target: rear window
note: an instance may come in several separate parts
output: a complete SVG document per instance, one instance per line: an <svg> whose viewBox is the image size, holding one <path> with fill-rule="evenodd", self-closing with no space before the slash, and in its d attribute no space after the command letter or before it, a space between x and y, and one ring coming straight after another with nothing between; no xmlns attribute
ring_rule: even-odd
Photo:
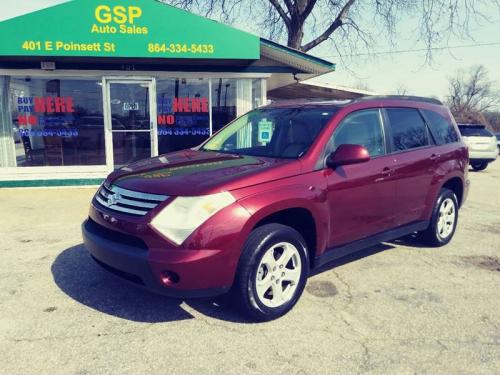
<svg viewBox="0 0 500 375"><path fill-rule="evenodd" d="M494 135L490 131L482 127L466 126L460 126L459 129L462 136L471 137L471 136L486 137L491 137Z"/></svg>
<svg viewBox="0 0 500 375"><path fill-rule="evenodd" d="M389 120L393 143L395 151L404 151L429 145L428 131L425 123L417 110L410 108L390 108L386 110Z"/></svg>
<svg viewBox="0 0 500 375"><path fill-rule="evenodd" d="M439 114L433 111L429 110L422 110L427 120L432 134L437 144L440 145L457 142L459 138L457 133L453 125L445 118Z"/></svg>

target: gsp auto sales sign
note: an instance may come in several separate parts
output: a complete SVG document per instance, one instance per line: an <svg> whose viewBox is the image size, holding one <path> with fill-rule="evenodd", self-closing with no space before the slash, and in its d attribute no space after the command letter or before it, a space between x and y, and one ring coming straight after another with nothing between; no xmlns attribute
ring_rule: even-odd
<svg viewBox="0 0 500 375"><path fill-rule="evenodd" d="M260 55L260 39L253 35L204 18L154 0L135 1L129 0L75 0L55 6L7 20L0 23L0 56L87 57L173 58L244 59L258 59Z"/></svg>

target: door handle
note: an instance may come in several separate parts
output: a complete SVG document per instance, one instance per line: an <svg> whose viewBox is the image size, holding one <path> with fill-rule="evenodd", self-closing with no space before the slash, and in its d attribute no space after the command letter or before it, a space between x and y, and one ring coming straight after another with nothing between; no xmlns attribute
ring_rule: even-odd
<svg viewBox="0 0 500 375"><path fill-rule="evenodd" d="M433 161L434 161L440 158L440 155L438 154L433 154L430 156L430 160Z"/></svg>
<svg viewBox="0 0 500 375"><path fill-rule="evenodd" d="M392 174L393 170L393 169L389 167L385 167L385 169L384 167L381 173L384 176L388 176Z"/></svg>
<svg viewBox="0 0 500 375"><path fill-rule="evenodd" d="M388 167L384 167L380 174L382 176L377 178L373 181L376 183L384 181L384 180L392 174L394 170L392 168Z"/></svg>

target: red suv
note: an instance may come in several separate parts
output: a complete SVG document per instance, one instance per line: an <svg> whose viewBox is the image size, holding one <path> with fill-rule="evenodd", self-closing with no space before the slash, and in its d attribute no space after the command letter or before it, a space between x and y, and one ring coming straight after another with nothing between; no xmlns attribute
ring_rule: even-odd
<svg viewBox="0 0 500 375"><path fill-rule="evenodd" d="M93 199L89 218L83 225L84 242L92 257L103 267L122 278L168 296L185 297L213 296L231 291L245 313L258 320L270 320L285 314L299 299L311 270L340 257L381 242L416 233L428 244L438 247L447 244L453 236L457 225L458 211L466 198L469 182L467 177L468 153L449 110L436 100L412 97L370 97L352 101L300 102L273 105L254 110L232 122L197 148L166 154L121 168L110 174Z"/></svg>

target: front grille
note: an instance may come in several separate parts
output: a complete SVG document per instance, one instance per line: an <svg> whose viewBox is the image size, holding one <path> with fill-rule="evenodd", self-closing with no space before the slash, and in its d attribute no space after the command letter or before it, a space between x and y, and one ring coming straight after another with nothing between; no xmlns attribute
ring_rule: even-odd
<svg viewBox="0 0 500 375"><path fill-rule="evenodd" d="M103 184L96 195L95 200L104 207L110 210L129 214L139 216L143 216L153 209L159 204L169 198L169 196L139 192L126 189L113 185L109 185Z"/></svg>

